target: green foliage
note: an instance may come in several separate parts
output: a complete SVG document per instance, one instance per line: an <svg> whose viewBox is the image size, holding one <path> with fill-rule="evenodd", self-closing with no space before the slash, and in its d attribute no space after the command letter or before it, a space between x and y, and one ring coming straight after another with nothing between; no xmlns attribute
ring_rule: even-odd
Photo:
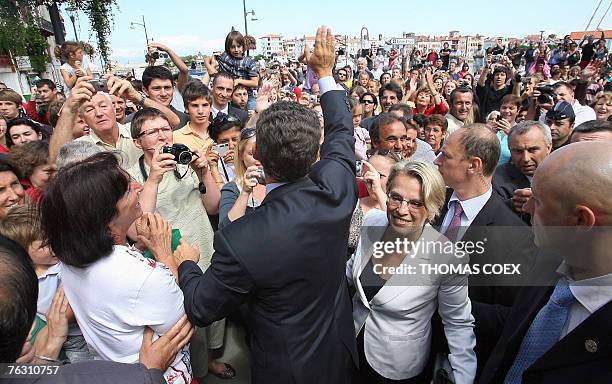
<svg viewBox="0 0 612 384"><path fill-rule="evenodd" d="M40 29L36 18L38 6L51 4L52 0L0 0L0 52L9 52L14 56L29 56L34 71L43 72L45 64L48 60L48 44ZM95 33L98 47L98 52L105 65L109 60L110 50L109 39L113 24L113 12L116 7L116 0L55 0L58 5L66 3L72 11L82 11L88 16L92 29ZM88 54L93 54L93 48L85 42L84 51Z"/></svg>
<svg viewBox="0 0 612 384"><path fill-rule="evenodd" d="M41 32L36 20L34 11L39 2L30 0L5 0L0 2L0 52L10 52L14 58L16 56L29 56L33 70L39 72L43 72L48 59L47 52L48 44Z"/></svg>
<svg viewBox="0 0 612 384"><path fill-rule="evenodd" d="M95 32L99 55L106 66L109 62L109 57L111 49L109 42L110 33L113 26L113 14L114 8L117 8L116 0L59 0L58 3L65 2L69 3L72 9L83 11L88 17L93 31Z"/></svg>

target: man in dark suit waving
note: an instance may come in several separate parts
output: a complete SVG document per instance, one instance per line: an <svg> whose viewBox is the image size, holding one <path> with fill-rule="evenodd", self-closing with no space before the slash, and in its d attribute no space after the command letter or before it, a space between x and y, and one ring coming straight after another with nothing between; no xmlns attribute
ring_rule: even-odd
<svg viewBox="0 0 612 384"><path fill-rule="evenodd" d="M334 60L334 38L330 31L322 26L317 32L314 52L308 63L319 79L325 126L324 143L319 147L321 133L317 116L297 103L277 102L260 114L257 126L255 153L265 171L267 196L256 211L237 220L216 233L211 265L204 274L197 266L198 252L183 246L168 260L171 269L178 267L179 284L184 293L186 314L195 325L204 326L224 317L243 303L248 303L250 313L252 376L252 383L350 383L356 359L355 339L349 298L344 275L349 223L357 200L355 180L355 161L351 111L344 91L337 90L332 75Z"/></svg>
<svg viewBox="0 0 612 384"><path fill-rule="evenodd" d="M480 383L532 384L561 383L612 383L612 370L609 365L612 360L612 257L610 253L612 214L612 142L583 142L568 145L552 153L536 170L532 183L533 194L526 207L532 216L536 244L541 248L554 252L563 261L557 271L560 275L554 286L526 287L521 291L509 315L501 316L497 327L503 327L502 335L482 373Z"/></svg>

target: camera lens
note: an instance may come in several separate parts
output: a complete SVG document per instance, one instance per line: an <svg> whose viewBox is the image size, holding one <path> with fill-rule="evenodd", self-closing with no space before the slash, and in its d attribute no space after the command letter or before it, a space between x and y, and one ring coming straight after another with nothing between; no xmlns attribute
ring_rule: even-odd
<svg viewBox="0 0 612 384"><path fill-rule="evenodd" d="M192 159L192 153L188 151L183 151L178 154L177 163L185 165L191 163Z"/></svg>

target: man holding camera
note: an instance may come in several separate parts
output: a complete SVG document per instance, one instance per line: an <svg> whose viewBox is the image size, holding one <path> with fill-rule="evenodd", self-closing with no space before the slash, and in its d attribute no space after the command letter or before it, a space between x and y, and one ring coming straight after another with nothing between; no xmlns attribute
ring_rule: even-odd
<svg viewBox="0 0 612 384"><path fill-rule="evenodd" d="M26 114L31 119L42 124L49 125L48 115L48 107L51 102L55 101L57 92L56 86L54 82L48 79L42 79L37 82L32 95L25 107Z"/></svg>
<svg viewBox="0 0 612 384"><path fill-rule="evenodd" d="M107 92L98 92L90 76L79 77L60 113L57 124L51 137L49 150L50 158L54 162L60 147L64 144L73 140L72 127L81 111L85 121L90 128L90 134L76 140L90 141L105 151L119 151L122 158L121 168L127 169L136 163L142 154L141 150L135 146L128 128L117 122L111 96L114 95L129 100L143 107L151 107L160 110L170 122L178 122L178 117L167 107L158 103L136 91L129 81L110 76L101 80Z"/></svg>

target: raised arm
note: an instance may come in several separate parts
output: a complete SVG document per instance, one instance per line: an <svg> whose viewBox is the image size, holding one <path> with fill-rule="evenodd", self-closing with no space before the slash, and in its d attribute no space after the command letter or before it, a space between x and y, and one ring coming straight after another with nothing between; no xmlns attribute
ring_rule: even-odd
<svg viewBox="0 0 612 384"><path fill-rule="evenodd" d="M176 128L180 123L180 118L168 107L145 96L137 91L128 80L122 80L112 76L107 77L107 85L109 90L109 94L113 94L119 97L123 98L141 106L154 108L162 112L167 118L172 128Z"/></svg>
<svg viewBox="0 0 612 384"><path fill-rule="evenodd" d="M95 92L94 88L88 81L93 78L85 76L77 79L76 83L72 90L70 95L64 104L59 114L59 118L53 133L50 139L49 150L49 163L55 163L57 155L61 146L73 140L72 127L79 113L79 109L83 103L89 101Z"/></svg>
<svg viewBox="0 0 612 384"><path fill-rule="evenodd" d="M185 83L186 84L188 80L188 71L189 69L183 60L170 48L160 43L156 42L149 42L149 52L156 50L164 51L168 54L170 59L175 65L179 71L179 74L177 82L177 86L180 91Z"/></svg>

